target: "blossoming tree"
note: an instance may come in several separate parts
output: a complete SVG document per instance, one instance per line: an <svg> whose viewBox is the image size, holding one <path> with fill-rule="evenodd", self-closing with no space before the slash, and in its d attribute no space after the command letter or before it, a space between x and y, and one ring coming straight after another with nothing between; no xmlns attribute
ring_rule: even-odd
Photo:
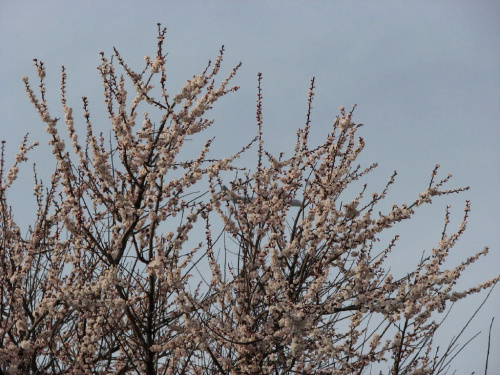
<svg viewBox="0 0 500 375"><path fill-rule="evenodd" d="M83 118L77 121L66 99L66 74L63 67L61 78L62 119L54 116L47 106L44 63L35 59L40 89L35 93L28 77L22 77L29 97L44 122L57 166L48 184L42 184L35 170L36 219L24 235L7 200L20 167L33 147L25 138L11 168L6 166L3 146L0 174L0 374L356 374L367 373L374 364L392 374L438 374L446 370L450 351L438 357L430 344L438 326L434 312L443 312L449 303L494 286L499 277L461 292L453 287L466 267L488 252L487 247L450 270L442 265L465 228L469 206L467 201L463 222L455 233L448 235L449 212L445 216L444 230L435 248L402 278L391 275L386 268L388 253L397 250L397 235L383 248L376 247L380 233L401 221L410 219L416 210L438 196L459 193L466 188L445 189L449 176L438 182L436 165L427 188L413 201L379 213L377 206L386 196L396 172L381 192L367 195L364 187L352 201L343 202L345 191L377 166L362 168L354 162L365 146L351 112L341 108L323 144L313 148L308 143L314 84L311 80L305 126L297 131L297 141L292 156L274 155L265 149L263 139L261 75L258 79L257 137L231 157L210 160L211 139L189 160L181 156L188 137L199 137L214 122L204 116L217 100L238 88L228 86L240 65L236 66L225 79L217 80L224 52L200 74L187 81L180 94L171 96L167 90L166 57L163 47L166 30L158 26L158 47L155 59L146 58L144 71L134 72L115 49L111 60L101 53L100 73L104 87L104 98L111 125L111 140L95 132L87 98L83 97ZM250 148L258 150L255 169L242 170L235 161ZM127 80L135 87L131 96Z"/></svg>

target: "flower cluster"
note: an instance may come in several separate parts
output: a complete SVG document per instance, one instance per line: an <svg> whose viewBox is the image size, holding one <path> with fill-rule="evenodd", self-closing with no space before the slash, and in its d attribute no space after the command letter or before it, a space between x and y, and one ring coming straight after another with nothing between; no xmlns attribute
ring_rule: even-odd
<svg viewBox="0 0 500 375"><path fill-rule="evenodd" d="M99 67L112 134L111 140L95 132L88 99L84 96L80 120L67 101L66 73L63 67L61 78L62 116L52 117L46 98L46 65L35 59L39 93L35 93L27 77L22 77L28 96L44 123L57 166L48 184L43 184L34 170L37 218L23 236L6 198L30 149L26 136L11 168L6 169L3 143L0 170L0 373L10 374L347 374L359 374L384 361L392 374L438 374L448 363L431 353L431 340L439 325L433 317L447 308L448 304L493 286L499 277L461 292L455 285L465 269L488 252L487 247L450 270L443 265L466 226L470 205L467 201L463 221L455 233L449 234L450 213L446 211L444 228L438 245L407 275L399 279L387 271L387 260L397 246L398 235L384 248L378 247L381 232L413 217L416 210L438 197L461 192L467 188L444 189L451 175L436 183L439 165L433 170L429 186L411 203L395 205L384 213L377 209L397 177L395 172L382 191L367 196L365 184L352 199L355 183L376 168L376 164L363 168L355 163L365 144L350 113L341 107L323 144L312 149L309 145L310 117L314 93L314 78L310 85L305 126L298 130L294 152L288 157L265 150L262 109L262 74L258 75L257 137L235 154L222 159L209 159L213 139L206 140L191 160L181 157L187 137L199 137L214 121L204 116L218 100L239 87L228 87L240 64L216 85L222 64L224 47L213 65L186 82L180 93L171 96L167 91L166 53L162 50L166 31L158 24L158 48L154 60L146 56L144 70L135 73L115 48L112 59L102 53ZM256 144L258 160L255 170L240 170L233 161ZM128 79L135 92L129 99Z"/></svg>

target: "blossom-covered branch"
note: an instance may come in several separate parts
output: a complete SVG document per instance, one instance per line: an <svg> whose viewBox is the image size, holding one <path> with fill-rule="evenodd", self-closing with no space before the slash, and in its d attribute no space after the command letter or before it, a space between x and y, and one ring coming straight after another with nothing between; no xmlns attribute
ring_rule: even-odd
<svg viewBox="0 0 500 375"><path fill-rule="evenodd" d="M416 210L442 196L463 192L466 188L445 188L451 175L437 182L438 166L432 171L430 182L414 200L379 212L379 203L386 198L397 176L394 172L382 192L367 194L368 185L356 185L378 165L361 166L355 162L366 144L350 111L340 107L322 144L312 148L309 139L315 82L310 83L305 124L298 132L293 154L287 156L265 149L262 76L258 74L257 135L236 154L212 159L211 148L216 139L202 137L215 120L205 117L218 100L239 88L231 85L240 63L220 80L224 50L203 71L189 79L177 95L169 92L164 45L166 30L159 25L155 58L146 56L144 69L137 71L127 64L116 48L110 58L102 51L98 70L103 82L105 103L112 136L106 140L93 123L91 99L83 97L79 116L67 99L67 72L61 71L61 112L58 116L47 101L45 63L34 59L39 84L36 94L31 79L22 77L29 99L45 125L50 146L57 165L48 184L43 183L34 167L36 219L24 234L7 199L32 148L25 137L12 167L6 166L3 144L0 173L0 374L359 374L369 371L373 364L384 363L390 374L437 374L443 371L442 359L432 353L432 339L440 324L433 319L453 302L496 285L498 277L464 290L456 290L456 282L467 267L489 252L487 248L470 256L455 268L447 269L444 263L466 227L470 205L467 201L463 221L455 233L449 234L450 213L447 208L443 232L435 248L404 276L391 274L387 265L390 253L398 250L398 235L380 249L380 234L400 222L411 219ZM255 146L258 165L242 169L234 161ZM202 139L201 148L184 158L187 138Z"/></svg>

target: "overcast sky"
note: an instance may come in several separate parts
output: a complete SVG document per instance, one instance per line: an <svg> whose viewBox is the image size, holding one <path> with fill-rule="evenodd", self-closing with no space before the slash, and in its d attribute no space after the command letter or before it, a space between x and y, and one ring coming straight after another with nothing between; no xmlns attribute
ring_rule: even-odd
<svg viewBox="0 0 500 375"><path fill-rule="evenodd" d="M215 59L222 44L226 46L223 76L240 61L244 62L235 81L242 90L217 103L214 113L215 150L222 156L237 151L256 135L255 106L257 72L263 73L265 147L275 152L291 150L295 141L295 130L304 124L309 81L314 75L317 85L312 120L314 141L318 144L328 131L339 106L351 107L357 103L354 120L365 125L359 132L367 144L361 161L380 163L370 180L369 190L380 191L394 169L400 174L388 204L411 201L427 187L430 173L436 163L441 164L441 176L452 173L451 187L470 185L470 191L456 196L439 199L397 230L403 235L394 266L405 270L415 266L423 250L429 251L439 240L446 205L451 204L456 229L466 200L472 200L472 208L468 230L454 250L452 265L487 246L492 250L490 256L472 267L460 282L462 288L498 275L500 267L499 195L500 44L500 1L274 1L14 1L0 0L0 138L8 141L7 150L10 161L25 133L43 143L47 140L44 129L24 92L21 76L26 75L36 82L32 59L37 58L45 62L48 74L47 83L54 115L58 105L60 65L67 67L69 96L74 109L81 108L79 97L88 96L97 119L104 120L100 78L97 71L100 50L110 55L114 45L133 67L142 67L144 55L155 55L157 21L167 27L168 75L172 94L192 75L201 73L208 59ZM459 374L483 373L490 320L496 314L497 320L493 328L490 369L500 368L500 287L495 291L461 342L479 332L483 332L454 362ZM455 314L439 337L443 345L456 334L481 300L476 297L456 306ZM12 201L29 217L30 183L17 183ZM37 150L33 155L40 166L53 166L48 154Z"/></svg>

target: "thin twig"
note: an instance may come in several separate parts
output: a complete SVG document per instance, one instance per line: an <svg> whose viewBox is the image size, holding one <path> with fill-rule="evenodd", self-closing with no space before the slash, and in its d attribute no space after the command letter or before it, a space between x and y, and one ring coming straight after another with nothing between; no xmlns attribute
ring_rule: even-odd
<svg viewBox="0 0 500 375"><path fill-rule="evenodd" d="M492 324L493 326L494 317L493 317L490 324L489 330L488 341L487 352L485 370L485 375L487 375L488 367L488 363L490 351L491 338Z"/></svg>

